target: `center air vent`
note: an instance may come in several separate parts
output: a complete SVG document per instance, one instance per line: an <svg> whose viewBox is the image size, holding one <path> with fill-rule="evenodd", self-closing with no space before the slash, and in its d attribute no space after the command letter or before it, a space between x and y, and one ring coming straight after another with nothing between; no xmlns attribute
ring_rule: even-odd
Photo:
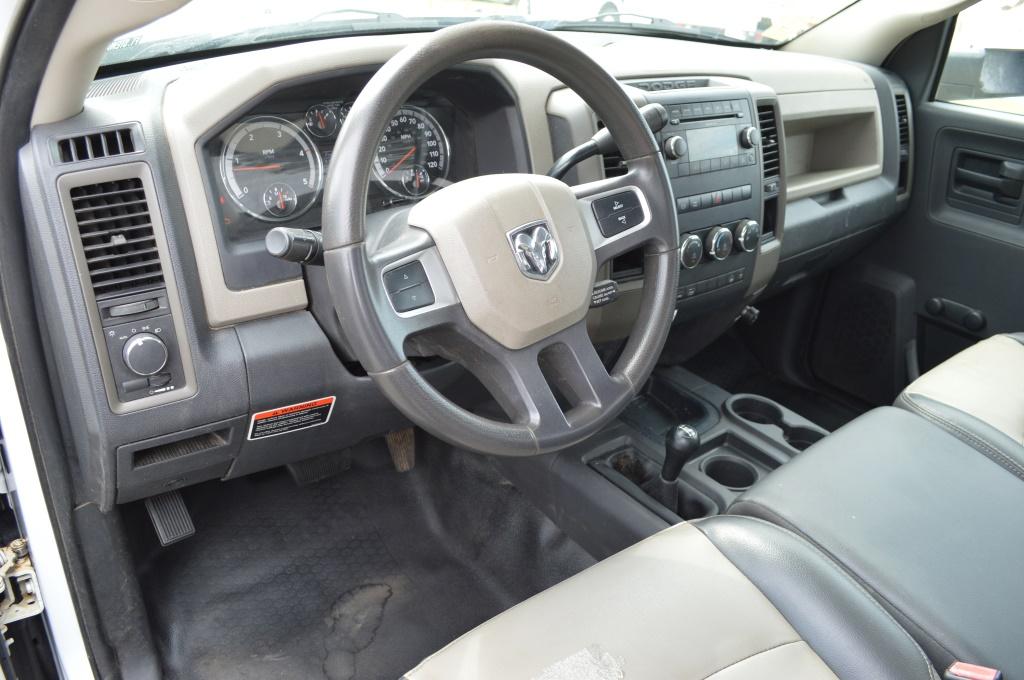
<svg viewBox="0 0 1024 680"><path fill-rule="evenodd" d="M899 160L898 193L902 194L907 192L908 186L910 149L910 122L906 94L895 94L895 103L898 127L899 149Z"/></svg>
<svg viewBox="0 0 1024 680"><path fill-rule="evenodd" d="M74 187L70 191L74 222L80 236L88 273L96 298L114 294L162 286L164 281L159 253L143 184L139 177Z"/></svg>
<svg viewBox="0 0 1024 680"><path fill-rule="evenodd" d="M136 145L131 126L89 133L57 140L57 154L60 163L66 163L103 158L136 152Z"/></svg>
<svg viewBox="0 0 1024 680"><path fill-rule="evenodd" d="M764 178L778 176L780 167L778 134L775 109L773 104L762 104L757 107L758 115L758 122L762 139L763 173Z"/></svg>

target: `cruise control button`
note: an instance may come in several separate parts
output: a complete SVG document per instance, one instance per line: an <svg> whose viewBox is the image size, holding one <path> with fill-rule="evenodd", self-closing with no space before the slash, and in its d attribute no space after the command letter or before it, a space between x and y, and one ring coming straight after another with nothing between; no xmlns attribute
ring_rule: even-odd
<svg viewBox="0 0 1024 680"><path fill-rule="evenodd" d="M427 282L427 278L421 261L415 261L390 270L383 275L386 292L393 294L405 289Z"/></svg>
<svg viewBox="0 0 1024 680"><path fill-rule="evenodd" d="M643 210L638 204L637 206L614 214L610 216L598 219L598 224L601 232L605 237L609 237L613 236L638 225L643 222Z"/></svg>
<svg viewBox="0 0 1024 680"><path fill-rule="evenodd" d="M391 300L394 307L397 312L406 312L421 308L433 304L435 300L432 290L428 284L424 283L400 291L391 295Z"/></svg>
<svg viewBox="0 0 1024 680"><path fill-rule="evenodd" d="M615 215L617 213L640 207L639 198L635 192L631 191L626 191L592 201L593 209L595 216L599 221L607 217Z"/></svg>

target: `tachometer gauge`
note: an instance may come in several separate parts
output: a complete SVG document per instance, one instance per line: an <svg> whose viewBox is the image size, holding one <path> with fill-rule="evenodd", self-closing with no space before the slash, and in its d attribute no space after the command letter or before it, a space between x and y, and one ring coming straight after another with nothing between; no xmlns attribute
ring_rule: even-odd
<svg viewBox="0 0 1024 680"><path fill-rule="evenodd" d="M268 221L281 221L294 218L308 210L315 202L323 183L323 165L321 157L309 137L299 128L284 119L267 116L249 118L240 124L231 132L221 158L221 173L228 195L240 208L257 219Z"/></svg>
<svg viewBox="0 0 1024 680"><path fill-rule="evenodd" d="M309 107L305 115L305 125L309 133L319 138L326 139L331 137L336 134L340 126L338 114L333 107L325 104L320 104Z"/></svg>
<svg viewBox="0 0 1024 680"><path fill-rule="evenodd" d="M388 191L405 198L417 198L425 194L441 179L446 178L449 170L449 147L447 138L435 118L424 110L414 106L405 106L399 110L389 122L379 142L374 167L374 173L377 179Z"/></svg>

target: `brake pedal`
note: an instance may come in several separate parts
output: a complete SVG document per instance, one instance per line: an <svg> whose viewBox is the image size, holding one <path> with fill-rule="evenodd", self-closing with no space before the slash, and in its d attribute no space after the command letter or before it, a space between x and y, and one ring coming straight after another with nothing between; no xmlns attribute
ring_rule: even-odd
<svg viewBox="0 0 1024 680"><path fill-rule="evenodd" d="M399 472L409 472L415 465L415 430L411 427L389 432L384 436L395 468Z"/></svg>
<svg viewBox="0 0 1024 680"><path fill-rule="evenodd" d="M299 486L304 486L321 481L342 473L350 469L352 464L351 458L346 450L342 452L333 451L312 458L292 463L286 466L295 484Z"/></svg>
<svg viewBox="0 0 1024 680"><path fill-rule="evenodd" d="M163 494L145 499L145 506L158 537L162 546L167 546L190 537L195 534L195 527L180 490L174 490Z"/></svg>

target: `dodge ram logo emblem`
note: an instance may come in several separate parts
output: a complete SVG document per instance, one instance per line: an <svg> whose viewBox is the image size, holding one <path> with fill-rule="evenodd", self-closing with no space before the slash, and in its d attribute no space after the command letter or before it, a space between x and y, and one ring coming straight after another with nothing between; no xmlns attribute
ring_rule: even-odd
<svg viewBox="0 0 1024 680"><path fill-rule="evenodd" d="M522 273L527 277L540 280L545 280L549 278L558 264L560 257L559 248L545 221L540 221L521 226L509 232L508 238L515 255L516 261Z"/></svg>

